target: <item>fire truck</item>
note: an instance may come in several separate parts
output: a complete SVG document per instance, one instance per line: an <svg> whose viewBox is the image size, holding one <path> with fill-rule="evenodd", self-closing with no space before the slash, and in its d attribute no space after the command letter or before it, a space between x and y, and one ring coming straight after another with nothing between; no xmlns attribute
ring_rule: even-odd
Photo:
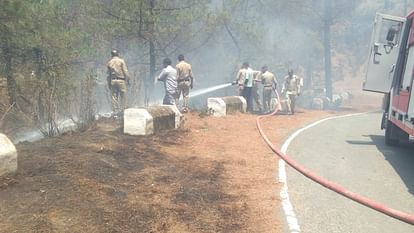
<svg viewBox="0 0 414 233"><path fill-rule="evenodd" d="M394 146L409 140L410 136L414 136L414 93L413 88L414 66L414 12L411 12L406 18L377 13L375 19L374 27L371 39L366 76L363 85L363 90L384 93L383 104L382 103L383 115L381 125L381 129L385 129L385 144Z"/></svg>

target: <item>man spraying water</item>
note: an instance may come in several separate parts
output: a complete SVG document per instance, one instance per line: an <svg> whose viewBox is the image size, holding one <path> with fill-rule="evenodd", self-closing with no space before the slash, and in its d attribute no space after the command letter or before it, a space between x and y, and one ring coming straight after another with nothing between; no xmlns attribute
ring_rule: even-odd
<svg viewBox="0 0 414 233"><path fill-rule="evenodd" d="M248 62L244 62L236 77L236 81L239 85L239 95L243 96L246 100L247 104L247 111L249 112L253 112L253 97L252 92L254 81L255 78L256 80L256 76L260 74L260 71L256 71L250 68L250 66ZM255 101L257 100L256 98Z"/></svg>
<svg viewBox="0 0 414 233"><path fill-rule="evenodd" d="M180 54L178 57L178 63L176 66L177 73L178 93L178 97L176 101L177 108L179 103L179 99L182 94L183 98L183 102L182 111L184 113L188 112L188 107L189 93L191 88L192 90L194 83L194 76L193 74L191 65L184 60L184 55Z"/></svg>

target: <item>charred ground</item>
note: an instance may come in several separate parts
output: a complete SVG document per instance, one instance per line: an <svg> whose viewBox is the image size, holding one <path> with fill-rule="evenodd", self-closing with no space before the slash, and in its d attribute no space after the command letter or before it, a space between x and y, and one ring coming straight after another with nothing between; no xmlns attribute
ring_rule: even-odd
<svg viewBox="0 0 414 233"><path fill-rule="evenodd" d="M18 174L0 179L0 232L280 232L282 219L279 215L278 186L276 178L277 158L264 143L256 129L255 120L257 116L246 114L235 114L224 118L202 117L194 112L186 115L185 125L182 129L170 131L147 137L130 136L122 134L118 121L106 120L99 121L94 128L82 133L69 134L32 143L22 143L17 146L19 157L19 165ZM294 116L281 115L263 120L265 130L275 144L279 144L293 130L323 116L337 114L337 112L315 111L303 111Z"/></svg>

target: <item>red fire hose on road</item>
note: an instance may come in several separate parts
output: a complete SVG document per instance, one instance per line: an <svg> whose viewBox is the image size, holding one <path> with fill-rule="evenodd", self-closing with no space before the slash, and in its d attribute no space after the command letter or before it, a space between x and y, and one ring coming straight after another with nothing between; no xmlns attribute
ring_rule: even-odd
<svg viewBox="0 0 414 233"><path fill-rule="evenodd" d="M368 198L358 194L352 192L343 187L324 178L319 176L305 167L295 161L285 154L281 152L281 150L274 146L265 134L260 124L260 120L266 117L274 116L280 108L280 101L278 101L278 106L276 110L272 113L267 115L259 116L256 120L257 127L261 135L270 148L274 152L282 159L288 164L296 170L312 180L327 188L352 200L394 218L412 225L414 225L414 215L410 214L390 208L380 203L374 201Z"/></svg>

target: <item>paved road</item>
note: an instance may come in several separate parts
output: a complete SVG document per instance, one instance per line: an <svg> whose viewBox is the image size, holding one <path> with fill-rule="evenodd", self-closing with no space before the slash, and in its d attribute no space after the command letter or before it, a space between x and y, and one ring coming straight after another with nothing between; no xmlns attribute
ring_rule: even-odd
<svg viewBox="0 0 414 233"><path fill-rule="evenodd" d="M381 117L380 113L371 113L352 117L336 119L324 122L302 133L293 141L288 149L288 155L318 174L345 187L349 190L360 194L398 210L414 214L414 145L410 145L404 148L394 148L384 145L384 132L379 129L379 125ZM405 233L414 232L414 226L401 222L345 198L311 181L288 166L287 171L290 198L295 210L302 232L311 233L334 233L338 232L353 233Z"/></svg>

